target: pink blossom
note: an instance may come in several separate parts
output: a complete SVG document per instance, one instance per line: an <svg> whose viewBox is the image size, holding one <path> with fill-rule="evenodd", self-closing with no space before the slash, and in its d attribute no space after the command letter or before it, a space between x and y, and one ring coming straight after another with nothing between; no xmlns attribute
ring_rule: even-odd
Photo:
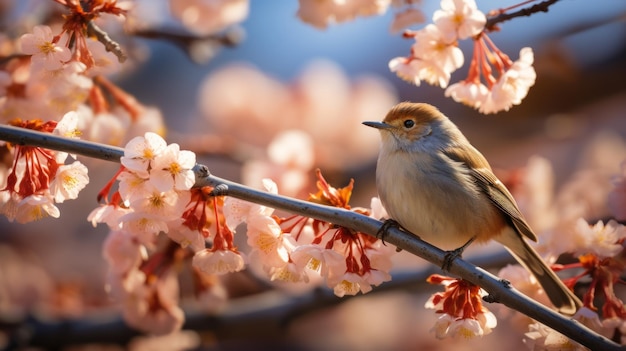
<svg viewBox="0 0 626 351"><path fill-rule="evenodd" d="M71 53L68 47L58 45L54 42L54 38L50 27L46 26L35 26L33 29L33 33L24 34L20 39L23 54L32 55L31 60L34 67L43 67L47 70L55 70L61 68L64 63L70 60L71 56Z"/></svg>
<svg viewBox="0 0 626 351"><path fill-rule="evenodd" d="M452 97L456 101L476 109L480 107L483 102L489 94L489 90L483 83L468 81L465 80L448 86L445 92L445 97Z"/></svg>
<svg viewBox="0 0 626 351"><path fill-rule="evenodd" d="M286 282L291 283L308 282L309 280L308 276L305 271L300 269L292 262L285 262L279 266L275 266L267 267L269 276L271 281Z"/></svg>
<svg viewBox="0 0 626 351"><path fill-rule="evenodd" d="M418 31L414 32L415 43L412 47L412 55L421 59L431 61L441 68L441 70L448 72L452 72L462 66L464 61L464 57L461 50L454 41L450 41L438 27L432 24L430 24Z"/></svg>
<svg viewBox="0 0 626 351"><path fill-rule="evenodd" d="M424 80L430 84L445 87L447 86L450 78L450 72L446 71L437 62L416 58L399 57L392 59L389 63L389 67L391 71L396 73L400 78L419 87L422 80Z"/></svg>
<svg viewBox="0 0 626 351"><path fill-rule="evenodd" d="M41 219L47 217L59 218L60 212L58 208L54 205L53 200L49 193L41 195L31 195L24 198L18 203L15 219L18 223L24 223Z"/></svg>
<svg viewBox="0 0 626 351"><path fill-rule="evenodd" d="M456 320L450 324L447 331L447 335L457 338L471 339L477 337L481 337L490 333L491 333L492 329L496 327L497 321L493 313L487 311L479 314L477 319L472 319L468 318Z"/></svg>
<svg viewBox="0 0 626 351"><path fill-rule="evenodd" d="M346 272L343 276L338 279L338 283L332 287L335 295L339 297L342 297L346 295L355 295L361 292L364 294L372 290L371 284L362 276L354 273Z"/></svg>
<svg viewBox="0 0 626 351"><path fill-rule="evenodd" d="M203 235L197 230L191 230L186 226L182 225L182 218L168 223L169 230L166 235L171 239L179 244L183 249L188 247L194 252L196 252L205 249L206 245L205 239Z"/></svg>
<svg viewBox="0 0 626 351"><path fill-rule="evenodd" d="M601 258L613 257L619 253L624 249L620 240L626 237L626 227L613 220L608 221L605 225L602 221L598 221L595 225L591 226L583 219L581 218L577 221L575 230L571 237L576 237L580 240L571 240L580 243L577 247L573 247L573 252L579 255L593 253Z"/></svg>
<svg viewBox="0 0 626 351"><path fill-rule="evenodd" d="M130 212L119 217L119 221L122 229L132 234L141 243L150 247L154 247L156 238L159 233L163 232L168 233L169 228L165 219L156 215L152 214L137 212Z"/></svg>
<svg viewBox="0 0 626 351"><path fill-rule="evenodd" d="M466 39L474 36L480 33L483 29L486 22L486 16L478 9L474 0L441 0L441 9L434 12L433 17L433 21L450 41L454 41L458 39Z"/></svg>
<svg viewBox="0 0 626 351"><path fill-rule="evenodd" d="M69 165L62 165L58 168L54 178L53 179L50 184L50 192L56 202L61 203L69 199L76 199L80 191L89 183L88 170L81 162L76 161Z"/></svg>
<svg viewBox="0 0 626 351"><path fill-rule="evenodd" d="M287 234L283 234L282 230L273 218L268 216L256 216L248 218L247 225L247 229L248 245L259 254L263 264L271 266L277 266L289 261L289 254L295 244L290 241L290 236Z"/></svg>
<svg viewBox="0 0 626 351"><path fill-rule="evenodd" d="M128 292L122 299L124 320L131 326L142 331L158 335L164 335L178 330L182 327L184 320L184 313L178 305L179 288L176 274L170 271L160 277L156 281L139 286L134 290Z"/></svg>
<svg viewBox="0 0 626 351"><path fill-rule="evenodd" d="M520 50L520 58L507 70L500 76L485 99L478 108L481 113L489 114L504 110L508 111L511 106L520 104L522 100L527 94L530 88L535 83L536 75L535 71L532 65L534 58L532 48L526 47Z"/></svg>
<svg viewBox="0 0 626 351"><path fill-rule="evenodd" d="M146 188L147 192L142 193L143 197L134 197L130 199L129 207L136 212L143 213L150 216L153 216L165 221L180 218L185 210L185 206L189 203L191 196L190 192L179 192L172 190L163 192L153 187L147 186Z"/></svg>
<svg viewBox="0 0 626 351"><path fill-rule="evenodd" d="M113 230L117 229L121 229L120 217L128 213L132 212L131 210L118 207L111 204L104 204L97 207L91 211L87 218L87 220L91 222L94 227L96 227L98 223L105 223Z"/></svg>
<svg viewBox="0 0 626 351"><path fill-rule="evenodd" d="M104 242L102 250L102 254L114 274L122 275L134 268L138 267L143 257L146 253L145 248L138 243L135 239L134 236L124 231L117 230L110 232Z"/></svg>
<svg viewBox="0 0 626 351"><path fill-rule="evenodd" d="M390 28L390 33L397 33L410 26L416 24L422 23L425 21L425 17L422 11L412 7L408 8L395 14L392 22Z"/></svg>
<svg viewBox="0 0 626 351"><path fill-rule="evenodd" d="M194 267L207 274L224 274L241 271L244 267L245 261L241 254L230 250L220 250L212 251L208 249L197 251L193 258L192 263Z"/></svg>
<svg viewBox="0 0 626 351"><path fill-rule="evenodd" d="M391 2L390 0L326 0L322 1L314 0L299 0L299 6L297 15L302 21L311 25L319 29L325 29L329 24L345 22L353 19L358 16L366 16L379 15L385 12L389 6Z"/></svg>
<svg viewBox="0 0 626 351"><path fill-rule="evenodd" d="M249 217L262 216L271 216L275 209L227 196L224 202L223 211L227 226L233 231L240 224L246 221ZM278 192L276 184L270 179L263 179L262 183L266 191L276 195Z"/></svg>
<svg viewBox="0 0 626 351"><path fill-rule="evenodd" d="M309 244L301 245L294 249L290 256L293 261L300 270L309 270L318 273L324 278L342 275L346 270L345 257L336 251L329 249L324 249L321 245Z"/></svg>
<svg viewBox="0 0 626 351"><path fill-rule="evenodd" d="M150 164L153 160L165 150L167 146L165 140L160 136L151 132L147 132L143 137L141 136L131 139L126 145L124 149L124 155L121 159L121 164L130 171L137 173L140 176L148 179Z"/></svg>
<svg viewBox="0 0 626 351"><path fill-rule="evenodd" d="M123 201L128 205L129 205L131 201L143 200L150 196L151 192L155 190L151 183L150 184L149 179L144 178L133 172L123 171L117 176L119 182L118 186L118 190Z"/></svg>
<svg viewBox="0 0 626 351"><path fill-rule="evenodd" d="M86 73L91 77L98 75L107 75L116 73L121 69L121 65L117 57L111 51L107 51L103 43L93 38L87 38L87 46L92 56L94 63Z"/></svg>
<svg viewBox="0 0 626 351"><path fill-rule="evenodd" d="M195 184L195 176L192 170L196 162L196 156L193 152L185 150L181 151L179 145L174 143L169 145L159 154L155 156L151 163L150 180L155 187L161 191L167 191L172 189L179 190L188 190Z"/></svg>
<svg viewBox="0 0 626 351"><path fill-rule="evenodd" d="M217 32L227 27L243 21L247 18L249 10L249 0L170 0L169 5L173 16L178 19L189 29L194 32L202 35L206 35Z"/></svg>

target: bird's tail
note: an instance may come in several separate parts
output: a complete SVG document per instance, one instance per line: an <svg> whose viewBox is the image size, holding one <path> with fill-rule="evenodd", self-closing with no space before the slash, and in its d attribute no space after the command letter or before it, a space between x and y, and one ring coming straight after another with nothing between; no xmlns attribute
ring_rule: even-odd
<svg viewBox="0 0 626 351"><path fill-rule="evenodd" d="M504 235L495 239L504 245L520 263L534 275L551 301L561 314L572 315L583 305L580 300L561 280L547 265L536 251L520 236L516 235Z"/></svg>

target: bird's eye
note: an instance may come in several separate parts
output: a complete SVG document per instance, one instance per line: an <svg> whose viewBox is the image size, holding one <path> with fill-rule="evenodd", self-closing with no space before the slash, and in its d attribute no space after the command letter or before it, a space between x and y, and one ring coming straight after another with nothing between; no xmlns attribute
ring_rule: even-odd
<svg viewBox="0 0 626 351"><path fill-rule="evenodd" d="M408 119L404 121L403 124L405 128L409 129L415 126L415 121L411 119Z"/></svg>

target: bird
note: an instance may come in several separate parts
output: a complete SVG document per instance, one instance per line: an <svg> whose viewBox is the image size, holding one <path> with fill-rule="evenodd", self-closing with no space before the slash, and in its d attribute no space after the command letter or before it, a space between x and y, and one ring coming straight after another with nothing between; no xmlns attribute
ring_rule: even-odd
<svg viewBox="0 0 626 351"><path fill-rule="evenodd" d="M537 241L537 236L524 218L512 195L502 182L495 176L487 160L467 139L455 124L434 106L426 103L402 102L391 108L382 122L363 122L364 125L378 129L381 136L381 143L376 169L376 186L379 197L391 220L398 223L402 229L443 250L462 250L472 242L485 243L494 240L502 245L527 269L533 274L557 310L565 315L573 315L582 304L578 298L558 277L526 240Z"/></svg>

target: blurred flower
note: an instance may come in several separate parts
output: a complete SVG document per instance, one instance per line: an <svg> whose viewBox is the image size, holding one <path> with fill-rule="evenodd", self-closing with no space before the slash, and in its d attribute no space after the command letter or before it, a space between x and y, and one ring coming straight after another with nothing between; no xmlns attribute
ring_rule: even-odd
<svg viewBox="0 0 626 351"><path fill-rule="evenodd" d="M247 18L249 10L249 0L169 0L170 11L174 17L181 21L184 26L191 31L200 35L207 35L215 33L237 23L241 22Z"/></svg>
<svg viewBox="0 0 626 351"><path fill-rule="evenodd" d="M613 176L612 182L614 187L611 191L608 196L608 204L612 214L614 215L616 220L622 221L626 220L626 160L621 165L621 173L617 175Z"/></svg>
<svg viewBox="0 0 626 351"><path fill-rule="evenodd" d="M576 227L571 236L569 241L573 243L573 248L568 251L578 255L582 255L592 253L600 258L605 258L615 256L623 250L623 239L626 238L626 227L613 220L611 220L605 224L599 220L595 225L591 226L581 217L576 223Z"/></svg>
<svg viewBox="0 0 626 351"><path fill-rule="evenodd" d="M243 183L255 187L259 187L263 179L272 179L276 180L283 193L288 196L295 196L303 192L309 184L309 175L315 164L314 145L310 135L305 132L297 130L288 130L279 133L270 143L267 149L268 159L254 159L246 162L243 166Z"/></svg>
<svg viewBox="0 0 626 351"><path fill-rule="evenodd" d="M550 301L545 292L534 276L526 269L520 265L507 265L499 270L497 276L502 279L510 282L513 287L514 287L525 295L546 306L552 306Z"/></svg>
<svg viewBox="0 0 626 351"><path fill-rule="evenodd" d="M325 29L329 24L345 22L353 19L358 16L370 16L383 14L389 7L391 0L299 0L299 6L297 15L302 21L311 25L319 29Z"/></svg>
<svg viewBox="0 0 626 351"><path fill-rule="evenodd" d="M182 351L196 349L201 346L201 338L196 331L189 330L182 330L159 336L149 335L151 336L139 336L132 339L128 346L128 351Z"/></svg>
<svg viewBox="0 0 626 351"><path fill-rule="evenodd" d="M295 82L286 85L249 66L238 64L227 66L207 77L200 91L200 109L205 117L210 120L212 130L219 134L228 135L243 143L264 148L274 141L280 145L292 145L302 152L300 160L294 151L271 152L278 162L297 162L289 167L291 171L308 167L311 157L309 149L311 145L314 165L328 170L337 169L343 170L368 162L378 150L378 142L372 138L368 129L356 127L363 121L380 119L396 101L393 89L385 81L371 76L358 78L351 82L335 64L327 61L317 61L308 66ZM249 172L256 172L265 168L249 166ZM306 132L310 142L304 137L293 138ZM294 177L302 177L297 173L289 173ZM289 132L296 130L297 134Z"/></svg>
<svg viewBox="0 0 626 351"><path fill-rule="evenodd" d="M422 11L413 7L409 7L394 14L394 17L390 27L390 33L397 33L414 24L424 23L425 17Z"/></svg>
<svg viewBox="0 0 626 351"><path fill-rule="evenodd" d="M232 250L217 250L205 249L195 253L192 264L195 267L206 274L223 274L241 271L244 267L245 262L242 255Z"/></svg>

